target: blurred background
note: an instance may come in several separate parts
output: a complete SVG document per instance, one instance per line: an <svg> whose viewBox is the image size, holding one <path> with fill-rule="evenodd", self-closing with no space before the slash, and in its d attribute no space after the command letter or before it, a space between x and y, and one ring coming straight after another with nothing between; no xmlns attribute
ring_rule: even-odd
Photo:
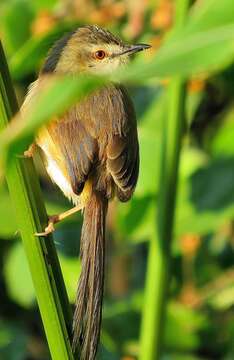
<svg viewBox="0 0 234 360"><path fill-rule="evenodd" d="M165 329L165 344L162 359L182 360L203 359L234 359L234 268L233 264L234 246L234 111L233 103L234 68L230 66L214 75L205 74L188 82L186 109L187 120L181 156L174 234L172 248L171 277ZM139 334L147 258L148 243L155 228L158 190L160 186L158 173L160 158L161 124L166 118L164 103L168 83L166 79L148 85L130 88L138 118L141 160L140 175L134 198L127 204L112 203L109 210L107 232L106 284L100 359L116 359L129 360L137 358L139 351ZM19 102L21 104L29 84L34 80L50 46L64 33L80 25L93 23L107 28L129 42L146 42L153 45L153 49L140 55L150 59L173 24L174 0L0 0L0 34L8 60ZM0 360L45 360L50 358L30 276L17 228L14 211L5 185L0 190ZM77 215L57 226L54 237L71 304L74 300L80 265L78 259L81 216ZM49 180L38 156L35 157L48 213L53 214L66 210L70 205L59 191Z"/></svg>

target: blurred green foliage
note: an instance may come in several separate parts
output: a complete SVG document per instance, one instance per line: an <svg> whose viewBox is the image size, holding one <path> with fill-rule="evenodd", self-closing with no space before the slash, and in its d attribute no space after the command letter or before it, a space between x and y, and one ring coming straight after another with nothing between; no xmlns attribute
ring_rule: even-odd
<svg viewBox="0 0 234 360"><path fill-rule="evenodd" d="M145 65L142 74L140 63L128 73L131 80L139 71L139 78L150 77L154 65L160 75L180 73L187 74L203 72L188 81L187 124L184 136L180 167L171 270L172 279L170 288L165 331L166 344L162 359L176 360L203 359L234 359L234 270L233 265L234 243L234 114L233 95L234 69L232 64L233 56L233 27L232 1L198 1L198 9L183 33L169 32L172 25L173 1L163 0L151 5L136 0L134 7L125 1L72 1L47 0L41 1L17 0L2 0L0 4L0 33L8 57L20 104L29 83L33 81L49 47L64 32L82 23L96 22L117 32L128 41L149 42L157 46L165 36L167 45L157 54L143 54ZM145 85L131 86L129 90L134 101L138 117L141 158L140 177L134 198L127 204L113 203L109 210L107 255L106 296L100 359L136 358L139 351L139 328L143 297L145 269L147 254L147 242L154 233L158 190L163 184L159 183L159 169L162 134L162 124L166 119L166 81L153 81ZM17 230L13 206L4 184L0 190L0 281L1 285L0 310L0 360L49 359L46 343L36 306L33 288ZM81 216L75 216L57 227L55 239L70 300L74 301L76 285L79 273L79 263L78 259ZM39 161L37 161L48 210L51 215L69 207L68 203L48 179ZM198 47L196 51L192 47L197 40ZM206 31L206 39L201 35L201 31Z"/></svg>

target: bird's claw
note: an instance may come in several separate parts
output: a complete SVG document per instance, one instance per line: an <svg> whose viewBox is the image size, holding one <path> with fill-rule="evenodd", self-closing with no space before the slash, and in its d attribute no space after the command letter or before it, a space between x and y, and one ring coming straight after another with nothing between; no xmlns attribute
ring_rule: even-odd
<svg viewBox="0 0 234 360"><path fill-rule="evenodd" d="M55 231L54 225L57 221L58 223L58 216L56 215L52 215L54 216L50 216L49 219L47 227L46 227L44 232L36 233L33 235L38 236L47 236L53 232Z"/></svg>
<svg viewBox="0 0 234 360"><path fill-rule="evenodd" d="M23 157L29 158L33 157L33 153L29 150L25 150L27 151L24 151L23 155L25 156Z"/></svg>
<svg viewBox="0 0 234 360"><path fill-rule="evenodd" d="M35 143L33 143L33 145L32 143L26 151L24 151L24 157L28 158L32 158L35 152Z"/></svg>

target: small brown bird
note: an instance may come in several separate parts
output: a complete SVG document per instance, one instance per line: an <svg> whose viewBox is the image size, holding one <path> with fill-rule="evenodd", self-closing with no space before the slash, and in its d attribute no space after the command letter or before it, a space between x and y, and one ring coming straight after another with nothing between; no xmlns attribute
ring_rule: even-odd
<svg viewBox="0 0 234 360"><path fill-rule="evenodd" d="M139 166L139 153L136 118L132 102L123 86L114 84L110 84L90 95L69 110L60 118L52 119L50 123L41 129L36 136L35 143L25 152L25 156L32 156L35 144L42 149L48 173L51 178L69 199L74 203L75 207L62 214L50 217L48 225L44 232L37 235L45 236L54 230L54 224L66 217L82 209L84 217L81 236L80 249L80 255L82 262L82 269L79 281L76 302L73 325L73 349L75 350L79 342L81 349L81 359L88 360L94 359L97 352L100 334L104 280L105 224L108 203L115 195L121 201L127 201L131 198L137 182ZM106 74L128 62L129 56L150 46L145 44L127 45L108 31L96 26L84 26L64 36L52 47L36 81L31 86L22 108L22 113L40 89L40 85L45 75L53 73L58 74L65 73L77 76L82 73Z"/></svg>

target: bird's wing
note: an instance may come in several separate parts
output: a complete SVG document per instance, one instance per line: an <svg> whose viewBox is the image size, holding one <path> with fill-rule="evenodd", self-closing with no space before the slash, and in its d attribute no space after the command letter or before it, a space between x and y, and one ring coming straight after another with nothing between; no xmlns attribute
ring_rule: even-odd
<svg viewBox="0 0 234 360"><path fill-rule="evenodd" d="M93 165L97 146L96 141L87 131L79 120L77 114L76 107L75 107L60 119L53 120L48 126L44 127L40 130L36 140L37 144L46 152L47 149L52 158L56 161L57 165L64 176L70 180L73 192L78 195L82 192L86 180ZM37 92L47 84L47 78L46 77L34 82L29 88L28 94L21 108L21 113L24 114L33 100ZM56 182L56 178L52 180Z"/></svg>
<svg viewBox="0 0 234 360"><path fill-rule="evenodd" d="M120 91L123 102L124 111L122 113L122 118L119 127L114 124L112 126L115 130L109 140L107 148L107 167L117 187L117 196L122 201L127 201L131 196L135 188L137 182L139 169L139 147L138 143L136 119L134 109L131 101L126 91L123 87L119 87L117 91Z"/></svg>
<svg viewBox="0 0 234 360"><path fill-rule="evenodd" d="M60 119L55 125L51 125L52 129L50 131L54 142L59 148L64 158L64 162L67 172L67 174L70 179L72 188L75 194L79 195L82 191L85 183L90 173L95 162L95 158L97 151L97 142L89 133L78 119L75 111L71 111L64 119Z"/></svg>

